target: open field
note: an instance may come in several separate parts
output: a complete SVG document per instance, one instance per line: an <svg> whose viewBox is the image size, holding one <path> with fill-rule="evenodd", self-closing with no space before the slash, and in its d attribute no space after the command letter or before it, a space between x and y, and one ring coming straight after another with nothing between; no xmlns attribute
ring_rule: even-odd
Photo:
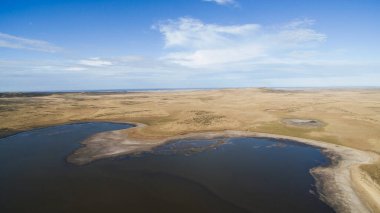
<svg viewBox="0 0 380 213"><path fill-rule="evenodd" d="M144 123L148 126L131 134L136 137L153 138L160 138L193 132L224 130L239 130L261 132L286 135L312 139L343 145L363 150L380 153L380 90L358 90L350 91L346 90L302 91L286 91L259 89L243 89L229 90L192 91L170 92L125 93L121 94L113 93L107 94L73 93L55 94L33 97L8 97L0 98L0 134L4 135L33 128L65 123L69 122L90 121L90 120ZM315 119L327 124L317 128L305 128L287 125L282 121L287 118L294 118Z"/></svg>
<svg viewBox="0 0 380 213"><path fill-rule="evenodd" d="M117 131L118 137L128 134L129 139L143 144L146 140L148 148L155 141L192 133L209 132L215 132L229 130L273 134L313 140L344 146L360 150L376 156L380 155L380 89L359 89L291 90L293 91L262 89L225 89L223 90L184 91L158 92L112 93L75 93L47 94L35 96L21 95L6 95L0 96L0 135L4 136L28 129L66 123L90 121L132 122L146 124L139 128ZM368 204L374 213L379 206L376 200L380 194L380 180L379 171L380 163L353 167L352 170L356 191ZM294 124L294 121L306 121L307 125ZM368 197L372 197L376 201L371 201Z"/></svg>

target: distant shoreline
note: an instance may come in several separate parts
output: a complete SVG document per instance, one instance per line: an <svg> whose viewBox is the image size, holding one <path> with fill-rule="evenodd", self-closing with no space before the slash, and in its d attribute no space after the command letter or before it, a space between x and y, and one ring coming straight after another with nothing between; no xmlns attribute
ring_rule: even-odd
<svg viewBox="0 0 380 213"><path fill-rule="evenodd" d="M363 89L368 90L372 90L372 89L376 90L380 89L380 86L333 86L329 87L218 87L212 88L214 87L208 88L153 88L131 89L98 89L94 90L90 89L66 90L47 90L25 91L0 91L0 98L2 94L27 94L36 95L43 94L48 95L52 94L73 93L100 93L105 94L110 93L145 92L162 92L169 91L167 92L174 91L172 92L179 91L197 91L201 90L202 91L212 90L235 89L263 89L274 90L293 91L304 90L308 91L313 90L361 90Z"/></svg>

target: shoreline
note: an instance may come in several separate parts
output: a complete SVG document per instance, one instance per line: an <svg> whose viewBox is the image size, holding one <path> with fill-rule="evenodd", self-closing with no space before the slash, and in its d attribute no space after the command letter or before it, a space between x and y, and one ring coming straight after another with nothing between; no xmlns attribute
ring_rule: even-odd
<svg viewBox="0 0 380 213"><path fill-rule="evenodd" d="M363 179L363 174L359 167L364 164L371 164L376 162L380 159L378 155L374 153L355 149L339 145L309 139L280 135L255 132L229 130L192 133L161 139L141 139L131 138L120 130L98 133L82 142L82 146L67 157L67 162L79 165L84 165L96 160L123 155L134 154L149 151L155 147L177 140L184 139L211 139L221 137L227 138L240 137L255 137L283 139L313 146L321 149L328 158L332 160L331 165L315 167L310 170L311 175L314 177L320 199L329 205L337 212L378 212L376 207L380 206L380 200L376 199L379 195L380 191L372 190L375 183ZM130 130L144 127L144 124L130 122L136 126L129 129Z"/></svg>
<svg viewBox="0 0 380 213"><path fill-rule="evenodd" d="M119 124L132 125L131 129L132 128L135 127L139 124L132 122L118 122L110 121L92 120L81 120L79 121L72 121L54 124L53 125L49 124L41 126L33 127L34 128L20 130L8 132L8 133L6 132L2 134L0 132L0 139L6 138L8 137L15 136L15 135L30 131L42 129L59 126L68 125L84 124L96 122L101 122L108 123Z"/></svg>

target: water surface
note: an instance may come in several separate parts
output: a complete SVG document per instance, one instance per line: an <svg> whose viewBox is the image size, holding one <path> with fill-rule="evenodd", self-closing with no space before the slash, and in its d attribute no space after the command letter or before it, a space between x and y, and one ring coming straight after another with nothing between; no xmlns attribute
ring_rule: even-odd
<svg viewBox="0 0 380 213"><path fill-rule="evenodd" d="M244 138L201 140L181 140L158 147L153 152L132 156L101 160L84 166L77 166L66 163L65 158L80 146L80 141L98 132L128 128L132 125L109 123L86 123L82 124L65 125L35 130L0 139L0 213L15 212L333 212L333 210L318 199L314 191L314 181L308 169L328 162L319 149L284 140L257 138Z"/></svg>

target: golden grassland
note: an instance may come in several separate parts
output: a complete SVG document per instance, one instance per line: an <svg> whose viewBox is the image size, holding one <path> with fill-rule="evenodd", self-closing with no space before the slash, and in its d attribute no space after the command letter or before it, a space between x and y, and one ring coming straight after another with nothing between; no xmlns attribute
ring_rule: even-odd
<svg viewBox="0 0 380 213"><path fill-rule="evenodd" d="M66 93L35 97L16 97L0 98L0 134L4 135L33 128L65 123L85 121L100 121L133 122L143 123L148 126L133 132L132 137L159 138L195 132L226 130L238 130L270 133L318 140L347 146L358 149L380 153L380 90L315 90L295 91L260 89L226 89L221 90L155 92L97 94L99 93ZM324 122L324 126L316 128L306 128L286 125L281 121L286 118L297 118L314 119Z"/></svg>
<svg viewBox="0 0 380 213"><path fill-rule="evenodd" d="M380 154L380 89L332 89L310 90L289 90L253 89L234 89L154 92L114 93L63 93L29 97L23 96L7 97L0 97L0 137L28 129L59 124L90 121L134 122L146 124L145 128L136 128L125 130L129 137L143 139L160 139L190 133L229 130L249 131L297 137L331 143ZM320 121L323 125L318 127L291 126L282 121L289 118L312 119ZM365 165L360 168L380 186L380 163L376 165Z"/></svg>

